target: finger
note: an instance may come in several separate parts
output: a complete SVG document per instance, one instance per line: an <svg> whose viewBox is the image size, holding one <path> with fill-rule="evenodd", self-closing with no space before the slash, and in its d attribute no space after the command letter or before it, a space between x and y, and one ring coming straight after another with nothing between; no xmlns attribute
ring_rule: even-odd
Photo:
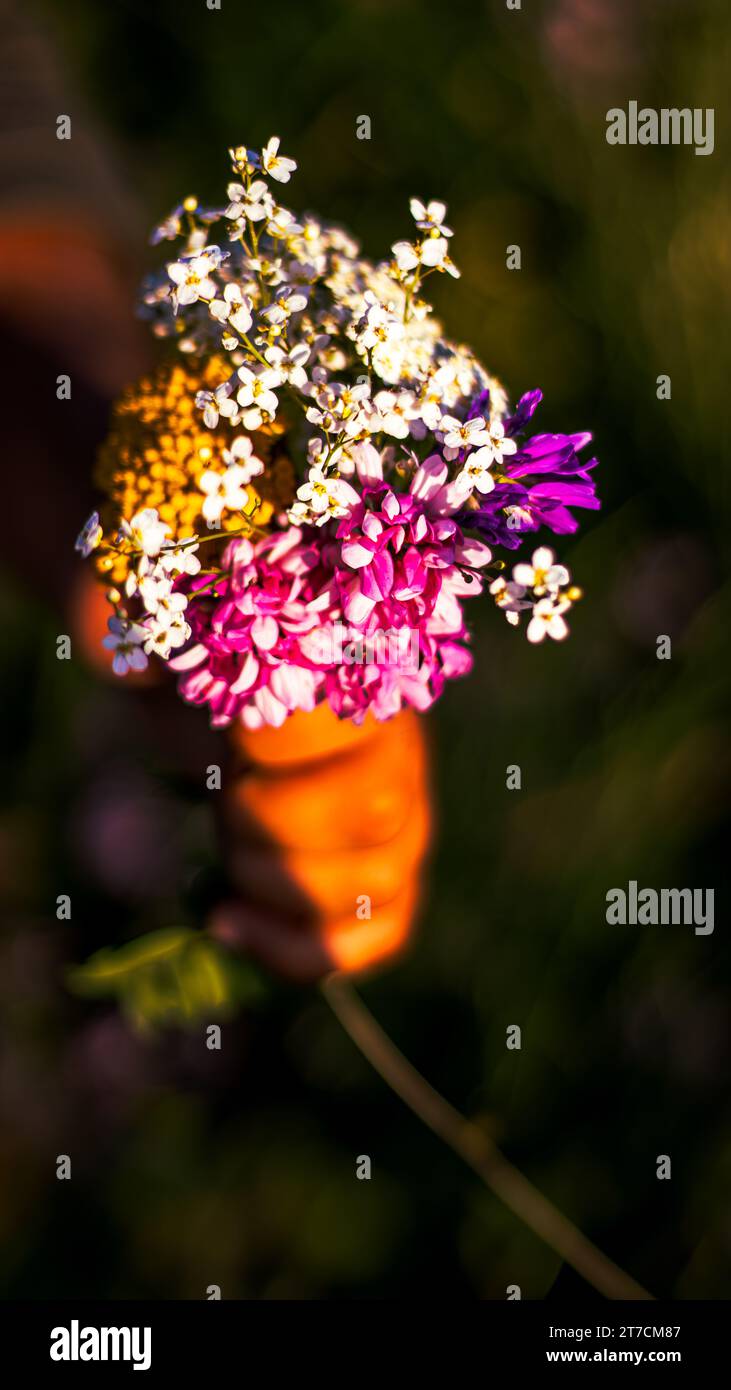
<svg viewBox="0 0 731 1390"><path fill-rule="evenodd" d="M283 912L308 913L329 917L355 911L357 900L366 896L374 906L385 904L397 895L424 855L429 840L430 818L428 800L421 796L414 803L410 814L399 832L387 844L337 851L287 850L241 841L232 846L229 862L232 881L240 893Z"/></svg>
<svg viewBox="0 0 731 1390"><path fill-rule="evenodd" d="M261 962L266 968L291 980L307 982L317 979L334 967L325 942L312 925L294 923L292 920L255 906L232 901L219 906L209 919L208 928L211 935L227 949L250 956Z"/></svg>
<svg viewBox="0 0 731 1390"><path fill-rule="evenodd" d="M321 853L381 844L392 840L403 827L416 800L424 796L426 756L421 727L416 721L378 741L372 741L343 753L289 772L286 776L256 769L236 779L225 794L224 819L231 833L246 836L249 840L272 841L289 849L317 850Z"/></svg>
<svg viewBox="0 0 731 1390"><path fill-rule="evenodd" d="M352 749L378 737L392 724L398 722L400 727L417 719L410 711L404 713L396 720L380 724L369 714L360 726L347 719L339 719L325 701L310 713L298 711L291 715L281 728L266 727L255 731L247 730L240 724L232 726L231 735L233 744L243 758L263 768L277 769L320 760Z"/></svg>
<svg viewBox="0 0 731 1390"><path fill-rule="evenodd" d="M362 970L391 958L406 945L413 925L419 892L418 883L413 879L389 902L374 908L370 920L353 920L352 915L326 921L320 929L327 953L335 968L350 972Z"/></svg>
<svg viewBox="0 0 731 1390"><path fill-rule="evenodd" d="M211 935L228 949L249 955L273 972L300 983L313 982L336 968L350 973L366 969L396 955L405 945L410 934L418 898L416 884L409 884L389 903L375 909L370 919L358 920L353 913L327 920L314 927L274 913L235 901L221 904L209 919L208 929Z"/></svg>

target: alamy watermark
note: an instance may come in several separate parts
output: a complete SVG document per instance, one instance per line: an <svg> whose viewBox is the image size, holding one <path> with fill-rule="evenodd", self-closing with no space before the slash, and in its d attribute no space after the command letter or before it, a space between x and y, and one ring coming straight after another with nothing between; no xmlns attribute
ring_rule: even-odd
<svg viewBox="0 0 731 1390"><path fill-rule="evenodd" d="M373 665L397 667L401 672L418 673L420 652L418 630L406 627L382 629L366 634L358 632L343 623L335 622L310 635L310 651L318 662L336 666Z"/></svg>
<svg viewBox="0 0 731 1390"><path fill-rule="evenodd" d="M630 881L626 891L622 888L608 889L606 896L606 922L611 925L663 925L674 924L693 925L696 935L711 935L714 930L714 889L638 888L638 881Z"/></svg>
<svg viewBox="0 0 731 1390"><path fill-rule="evenodd" d="M715 108L640 108L637 101L631 100L626 111L622 108L611 108L606 114L607 127L606 140L608 144L619 145L695 145L695 156L707 156L714 152L714 130Z"/></svg>
<svg viewBox="0 0 731 1390"><path fill-rule="evenodd" d="M55 1326L50 1335L50 1358L55 1361L132 1361L134 1371L150 1369L151 1364L151 1327L106 1327L80 1326L79 1319L72 1319L69 1326Z"/></svg>

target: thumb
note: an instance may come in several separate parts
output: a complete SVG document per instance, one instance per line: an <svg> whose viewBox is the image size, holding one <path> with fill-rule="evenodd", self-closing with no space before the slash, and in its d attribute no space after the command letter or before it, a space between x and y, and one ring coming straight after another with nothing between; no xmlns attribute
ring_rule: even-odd
<svg viewBox="0 0 731 1390"><path fill-rule="evenodd" d="M410 881L393 900L374 909L370 919L358 920L351 914L309 923L233 899L219 905L209 917L208 933L226 949L254 957L268 970L299 983L314 982L332 971L359 972L384 962L402 951L410 936L418 895L416 884Z"/></svg>

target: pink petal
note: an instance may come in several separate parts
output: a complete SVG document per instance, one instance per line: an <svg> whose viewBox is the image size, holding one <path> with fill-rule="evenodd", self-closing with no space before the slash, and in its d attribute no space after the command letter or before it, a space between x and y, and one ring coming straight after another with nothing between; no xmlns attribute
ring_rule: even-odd
<svg viewBox="0 0 731 1390"><path fill-rule="evenodd" d="M342 479L338 479L331 484L330 490L338 504L345 506L354 507L359 504L361 500L360 496L350 484Z"/></svg>
<svg viewBox="0 0 731 1390"><path fill-rule="evenodd" d="M350 568L357 569L371 564L374 554L374 548L372 543L368 543L364 540L353 540L344 542L341 553L343 560Z"/></svg>
<svg viewBox="0 0 731 1390"><path fill-rule="evenodd" d="M456 480L439 488L430 500L430 510L434 513L442 515L449 515L458 510L463 506L470 491L469 485Z"/></svg>
<svg viewBox="0 0 731 1390"><path fill-rule="evenodd" d="M362 529L364 533L371 541L376 542L383 532L383 525L377 516L371 512L366 512L362 524Z"/></svg>
<svg viewBox="0 0 731 1390"><path fill-rule="evenodd" d="M433 454L416 470L409 490L413 496L426 500L432 496L446 480L448 470L446 464L439 454Z"/></svg>
<svg viewBox="0 0 731 1390"><path fill-rule="evenodd" d="M428 525L426 517L422 512L412 524L411 530L412 538L417 543L424 539L428 531Z"/></svg>
<svg viewBox="0 0 731 1390"><path fill-rule="evenodd" d="M382 481L383 477L383 470L380 455L373 445L366 443L361 443L350 450L360 482L372 484Z"/></svg>
<svg viewBox="0 0 731 1390"><path fill-rule="evenodd" d="M455 552L457 560L471 567L480 567L490 562L492 555L490 548L482 542L474 539L465 539L457 545Z"/></svg>
<svg viewBox="0 0 731 1390"><path fill-rule="evenodd" d="M188 650L169 660L167 664L172 669L179 672L189 671L198 666L207 659L208 653L206 647L201 644L196 644L188 649Z"/></svg>
<svg viewBox="0 0 731 1390"><path fill-rule="evenodd" d="M191 703L201 703L207 698L209 691L213 688L208 667L188 675L180 683L179 688L184 698Z"/></svg>
<svg viewBox="0 0 731 1390"><path fill-rule="evenodd" d="M401 682L401 688L404 695L416 709L425 710L434 702L434 697L426 684L416 677L404 676Z"/></svg>
<svg viewBox="0 0 731 1390"><path fill-rule="evenodd" d="M279 700L290 710L299 708L311 710L314 706L315 683L312 671L284 663L272 672L270 680L271 689Z"/></svg>
<svg viewBox="0 0 731 1390"><path fill-rule="evenodd" d="M259 710L252 704L244 707L239 716L240 721L247 729L259 729L263 727L265 722Z"/></svg>
<svg viewBox="0 0 731 1390"><path fill-rule="evenodd" d="M361 590L364 595L377 601L385 597L390 593L393 583L394 569L393 560L388 552L384 551L374 557L372 564L365 569L360 578Z"/></svg>
<svg viewBox="0 0 731 1390"><path fill-rule="evenodd" d="M279 636L279 628L275 619L270 616L256 618L252 624L251 635L254 641L259 648L266 651L270 650L275 646Z"/></svg>
<svg viewBox="0 0 731 1390"><path fill-rule="evenodd" d="M235 681L230 688L231 693L236 695L244 693L250 689L256 680L260 668L259 663L253 652L249 652L242 664L240 672Z"/></svg>
<svg viewBox="0 0 731 1390"><path fill-rule="evenodd" d="M471 653L463 647L453 643L444 643L440 648L442 662L443 674L448 678L458 677L467 674L472 669L473 659Z"/></svg>
<svg viewBox="0 0 731 1390"><path fill-rule="evenodd" d="M274 727L281 727L285 721L289 712L285 704L276 698L270 689L264 687L257 691L254 700L255 705L259 711L265 723Z"/></svg>
<svg viewBox="0 0 731 1390"><path fill-rule="evenodd" d="M362 626L373 611L376 601L366 597L356 584L345 599L343 607L347 620L357 626Z"/></svg>
<svg viewBox="0 0 731 1390"><path fill-rule="evenodd" d="M403 559L399 565L398 577L393 589L393 596L401 601L406 601L423 592L427 581L427 574L418 551L415 547L410 547L405 553Z"/></svg>

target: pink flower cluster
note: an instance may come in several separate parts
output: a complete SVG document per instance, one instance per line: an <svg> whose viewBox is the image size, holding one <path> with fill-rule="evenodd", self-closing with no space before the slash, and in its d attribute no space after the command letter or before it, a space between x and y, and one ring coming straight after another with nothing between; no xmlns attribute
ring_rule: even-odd
<svg viewBox="0 0 731 1390"><path fill-rule="evenodd" d="M491 550L479 540L466 539L453 516L464 496L447 481L447 464L435 454L416 469L408 492L398 493L384 482L377 450L365 446L356 465L361 485L360 499L338 523L330 522L327 531L292 526L255 544L245 539L232 540L224 553L220 577L182 577L178 582L188 599L187 617L192 631L191 644L168 662L180 675L180 692L189 702L210 705L212 724L223 727L237 717L249 728L281 724L293 710L310 710L326 698L337 715L361 721L370 707L378 720L390 717L407 704L423 711L441 694L446 680L467 673L471 666L461 600L481 593L482 583L477 571L491 560Z"/></svg>

